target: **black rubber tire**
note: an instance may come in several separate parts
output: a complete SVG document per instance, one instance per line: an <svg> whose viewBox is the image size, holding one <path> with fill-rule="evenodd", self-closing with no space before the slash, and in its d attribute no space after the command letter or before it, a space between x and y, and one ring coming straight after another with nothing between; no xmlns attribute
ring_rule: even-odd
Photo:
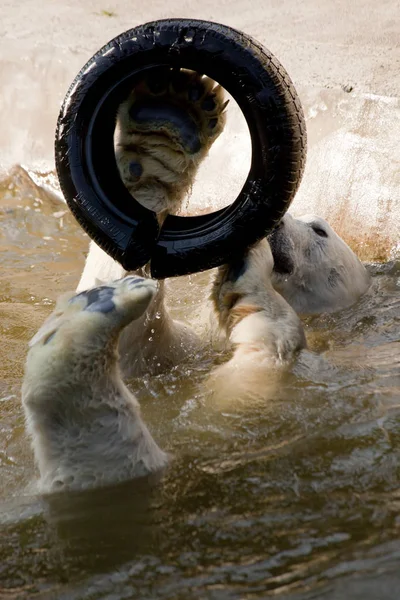
<svg viewBox="0 0 400 600"><path fill-rule="evenodd" d="M277 59L252 38L230 27L205 21L182 19L169 19L148 23L130 30L113 39L88 61L75 79L65 98L58 121L55 146L57 172L64 195L71 210L88 235L127 270L134 270L151 260L152 277L161 278L192 273L221 265L270 232L286 212L296 192L304 170L306 154L306 130L302 108L291 80ZM212 214L194 217L168 216L160 233L155 215L133 200L120 179L114 154L113 137L117 108L147 69L161 66L183 67L204 73L221 84L237 101L247 121L252 141L252 160L249 175L238 197L231 205Z"/></svg>

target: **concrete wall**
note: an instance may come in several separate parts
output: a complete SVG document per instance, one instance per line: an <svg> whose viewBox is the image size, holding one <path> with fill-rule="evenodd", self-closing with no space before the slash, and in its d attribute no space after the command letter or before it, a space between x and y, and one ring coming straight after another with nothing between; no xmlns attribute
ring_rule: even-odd
<svg viewBox="0 0 400 600"><path fill-rule="evenodd" d="M317 212L328 219L365 260L384 259L400 255L399 239L400 213L399 190L400 177L398 140L400 129L399 91L400 87L400 35L397 0L376 3L369 0L333 0L296 2L292 0L242 0L210 2L152 0L146 3L122 0L109 1L65 0L2 0L2 17L0 25L0 169L6 173L16 162L35 170L53 168L53 137L59 106L70 83L81 67L99 47L124 30L152 19L182 16L219 21L246 31L263 43L278 57L290 74L298 90L307 118L309 149L306 173L292 209L294 213ZM243 181L249 162L249 146L245 124L237 115L233 106L227 133L215 147L212 155L200 174L202 185L194 189L191 205L229 203ZM226 173L221 191L221 167Z"/></svg>

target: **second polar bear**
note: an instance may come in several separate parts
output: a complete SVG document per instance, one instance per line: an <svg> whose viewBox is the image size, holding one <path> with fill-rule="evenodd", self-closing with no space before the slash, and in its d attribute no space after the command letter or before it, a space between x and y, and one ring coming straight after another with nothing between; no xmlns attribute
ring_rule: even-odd
<svg viewBox="0 0 400 600"><path fill-rule="evenodd" d="M365 267L347 245L324 219L315 215L307 215L297 218L287 213L269 238L274 260L272 282L275 288L287 301L297 313L303 315L327 312L334 312L352 305L367 291L370 285L370 276Z"/></svg>

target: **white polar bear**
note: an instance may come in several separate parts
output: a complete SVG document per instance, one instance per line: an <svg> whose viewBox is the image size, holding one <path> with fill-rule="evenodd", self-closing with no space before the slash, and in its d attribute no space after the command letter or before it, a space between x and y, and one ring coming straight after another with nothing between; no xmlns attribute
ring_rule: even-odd
<svg viewBox="0 0 400 600"><path fill-rule="evenodd" d="M295 219L288 212L279 225L268 238L273 253L274 263L272 282L275 288L287 301L297 313L303 315L336 311L349 306L356 302L370 287L370 274L352 251L325 220L315 215L306 215Z"/></svg>
<svg viewBox="0 0 400 600"><path fill-rule="evenodd" d="M118 364L117 344L121 330L132 321L141 317L157 292L156 282L131 275L108 286L95 288L77 295L64 295L58 302L54 311L31 341L27 359L22 390L22 401L26 417L26 427L32 439L35 457L40 473L40 491L45 492L80 489L115 483L162 470L168 462L167 455L158 447L141 418L139 404L123 383Z"/></svg>
<svg viewBox="0 0 400 600"><path fill-rule="evenodd" d="M128 98L119 108L115 136L115 153L121 177L129 192L145 207L155 211L161 224L167 214L178 210L193 182L199 165L224 127L226 104L223 89L212 80L192 71L166 68L161 68L153 72L133 90ZM158 291L146 314L125 329L120 340L121 367L127 376L138 376L144 373L164 372L201 348L202 344L193 331L183 323L173 320L165 308L165 284L161 281ZM126 275L123 268L92 241L77 291L82 291L100 284L109 283ZM147 274L144 269L139 274ZM153 342L148 344L150 336Z"/></svg>
<svg viewBox="0 0 400 600"><path fill-rule="evenodd" d="M292 363L300 351L307 346L303 327L299 318L295 312L280 294L276 292L271 283L274 261L268 242L264 239L253 247L244 255L230 264L219 268L213 285L212 298L220 325L227 336L233 349L233 355L228 362L214 369L207 382L207 386L217 398L218 404L226 400L231 403L238 399L245 401L252 397L262 397L275 374Z"/></svg>

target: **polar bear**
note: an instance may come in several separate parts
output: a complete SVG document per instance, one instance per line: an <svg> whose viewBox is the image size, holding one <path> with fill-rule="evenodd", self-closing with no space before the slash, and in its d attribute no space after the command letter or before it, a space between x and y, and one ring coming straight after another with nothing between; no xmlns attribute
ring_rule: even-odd
<svg viewBox="0 0 400 600"><path fill-rule="evenodd" d="M229 402L233 402L235 398L246 399L263 395L268 382L276 372L288 367L295 359L300 351L308 346L301 321L295 312L282 296L274 288L271 281L273 273L274 261L268 241L264 239L247 251L245 255L218 269L214 282L211 296L221 328L228 338L233 350L233 355L228 362L214 369L206 385L220 398L227 398Z"/></svg>
<svg viewBox="0 0 400 600"><path fill-rule="evenodd" d="M22 392L22 401L26 418L26 426L32 440L35 457L40 473L40 492L49 492L97 487L161 471L167 465L168 457L157 445L141 418L139 404L123 383L119 369L117 346L121 330L133 320L140 319L157 292L157 282L135 276L129 276L108 286L97 287L77 295L66 294L59 300L54 311L31 341L26 363Z"/></svg>
<svg viewBox="0 0 400 600"><path fill-rule="evenodd" d="M272 285L286 300L298 314L305 315L326 312L334 312L354 304L370 287L370 276L365 267L347 245L323 218L313 215L307 215L296 218L287 212L279 225L268 238L274 259L274 267L272 277Z"/></svg>
<svg viewBox="0 0 400 600"><path fill-rule="evenodd" d="M188 70L162 67L151 71L146 79L136 86L119 108L114 140L117 163L122 180L130 193L143 205L157 213L158 220L161 224L168 213L177 212L193 182L198 167L225 126L225 108L228 102L225 98L223 88L207 77ZM165 284L161 281L158 291L145 314L126 328L120 338L121 367L127 376L139 376L145 372L152 374L165 371L200 349L203 344L188 326L171 318L165 307ZM100 285L107 284L126 275L126 271L92 241L83 272L77 288L78 292ZM140 271L140 275L148 275L145 269ZM149 337L154 341L148 345Z"/></svg>
<svg viewBox="0 0 400 600"><path fill-rule="evenodd" d="M210 79L188 70L162 68L154 71L135 88L119 108L115 136L115 151L119 170L124 184L134 197L145 206L155 211L161 223L169 212L177 212L191 186L198 168L224 127L226 102L222 88ZM352 304L369 288L369 276L365 268L350 249L321 217L307 216L295 219L287 213L279 226L269 237L275 264L271 280L275 288L300 315L339 310ZM145 314L126 328L120 338L121 368L128 377L164 372L201 349L202 342L187 325L172 319L165 306L165 283L163 282ZM127 275L123 268L92 242L77 291L108 283ZM145 268L139 274L147 275Z"/></svg>

